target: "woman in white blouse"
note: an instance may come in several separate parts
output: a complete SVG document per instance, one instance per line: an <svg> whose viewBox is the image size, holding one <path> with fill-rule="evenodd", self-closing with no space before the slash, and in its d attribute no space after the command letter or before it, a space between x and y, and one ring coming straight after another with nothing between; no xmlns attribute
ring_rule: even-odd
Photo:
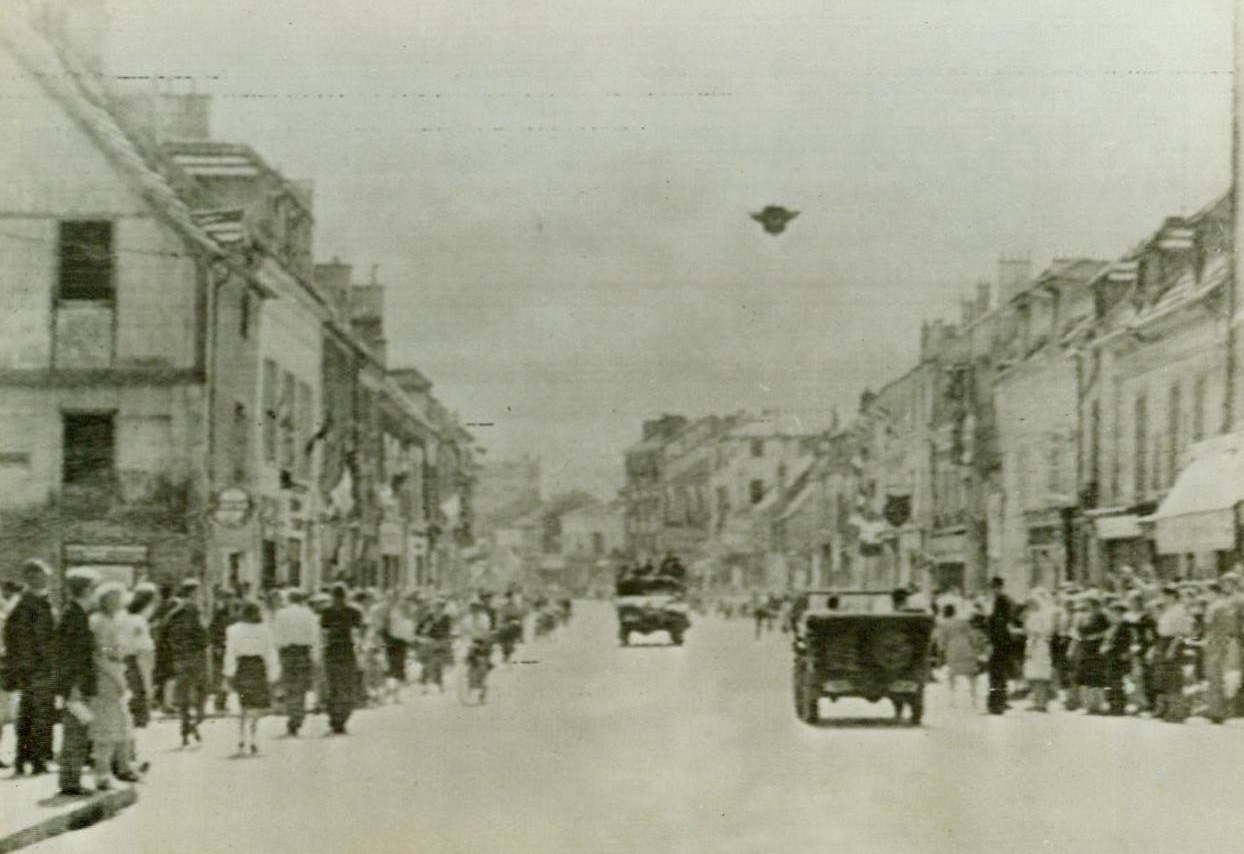
<svg viewBox="0 0 1244 854"><path fill-rule="evenodd" d="M271 705L270 684L276 683L280 677L280 661L270 628L264 621L261 607L257 602L249 601L242 605L240 621L227 627L223 673L238 694L240 710L238 753L245 753L248 746L251 754L258 753L255 737L259 718Z"/></svg>

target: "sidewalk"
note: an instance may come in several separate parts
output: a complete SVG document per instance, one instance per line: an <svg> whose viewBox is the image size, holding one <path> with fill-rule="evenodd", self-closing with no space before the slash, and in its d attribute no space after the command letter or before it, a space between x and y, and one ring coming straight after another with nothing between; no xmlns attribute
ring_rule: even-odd
<svg viewBox="0 0 1244 854"><path fill-rule="evenodd" d="M91 826L114 815L137 801L137 790L131 787L114 783L115 788L109 792L83 797L68 797L57 794L57 779L54 772L34 777L16 779L0 778L0 854L5 854L63 833Z"/></svg>

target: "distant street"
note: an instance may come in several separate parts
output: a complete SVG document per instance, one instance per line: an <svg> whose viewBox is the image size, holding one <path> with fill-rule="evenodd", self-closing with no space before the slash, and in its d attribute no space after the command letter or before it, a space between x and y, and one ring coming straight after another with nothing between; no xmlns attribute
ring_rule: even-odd
<svg viewBox="0 0 1244 854"><path fill-rule="evenodd" d="M494 673L495 693L487 707L463 709L452 695L423 697L412 691L403 705L357 714L347 739L322 738L319 718L298 741L281 738L279 720L266 720L259 759L233 759L233 722L212 722L201 749L177 752L175 727L159 724L144 734L156 764L138 807L103 825L41 844L32 853L150 850L213 852L533 852L877 852L881 854L983 851L1222 852L1236 849L1244 781L1239 773L1240 721L1213 730L1199 721L1175 727L1137 718L1107 719L1019 711L998 719L948 709L936 684L926 726L918 731L888 725L889 705L841 704L824 709L833 722L816 730L796 722L789 704L787 640L777 633L754 642L749 623L704 618L691 630L686 648L617 648L611 609L603 604L580 603L575 621L555 640L529 644L520 657L534 662Z"/></svg>

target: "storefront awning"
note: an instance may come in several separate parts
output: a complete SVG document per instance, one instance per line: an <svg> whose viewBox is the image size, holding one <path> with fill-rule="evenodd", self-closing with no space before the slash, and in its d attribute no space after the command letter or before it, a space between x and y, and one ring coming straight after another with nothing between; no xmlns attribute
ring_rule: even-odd
<svg viewBox="0 0 1244 854"><path fill-rule="evenodd" d="M1244 434L1230 434L1196 444L1189 449L1189 461L1178 476L1174 485L1153 515L1158 553L1164 554L1189 553L1232 549L1235 544L1235 505L1244 499Z"/></svg>
<svg viewBox="0 0 1244 854"><path fill-rule="evenodd" d="M1140 517L1134 514L1124 514L1120 515L1096 518L1095 523L1097 538L1103 541L1108 541L1137 538L1141 536Z"/></svg>

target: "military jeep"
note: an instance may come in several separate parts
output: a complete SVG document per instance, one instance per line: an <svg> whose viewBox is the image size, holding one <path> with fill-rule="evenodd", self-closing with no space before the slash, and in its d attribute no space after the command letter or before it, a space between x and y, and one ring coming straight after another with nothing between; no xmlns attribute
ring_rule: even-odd
<svg viewBox="0 0 1244 854"><path fill-rule="evenodd" d="M897 712L910 707L912 725L921 724L924 708L924 687L928 679L930 642L935 619L928 612L895 610L890 592L860 591L811 591L798 596L792 608L792 627L794 631L793 695L796 714L804 722L815 725L820 719L819 704L820 698L861 697L873 703L886 697L894 703Z"/></svg>
<svg viewBox="0 0 1244 854"><path fill-rule="evenodd" d="M685 579L666 575L648 575L629 573L617 578L615 589L616 594L615 605L618 618L619 640L623 646L629 645L632 634L648 635L657 632L666 632L672 645L683 645L684 636L690 625L689 609L685 598Z"/></svg>

